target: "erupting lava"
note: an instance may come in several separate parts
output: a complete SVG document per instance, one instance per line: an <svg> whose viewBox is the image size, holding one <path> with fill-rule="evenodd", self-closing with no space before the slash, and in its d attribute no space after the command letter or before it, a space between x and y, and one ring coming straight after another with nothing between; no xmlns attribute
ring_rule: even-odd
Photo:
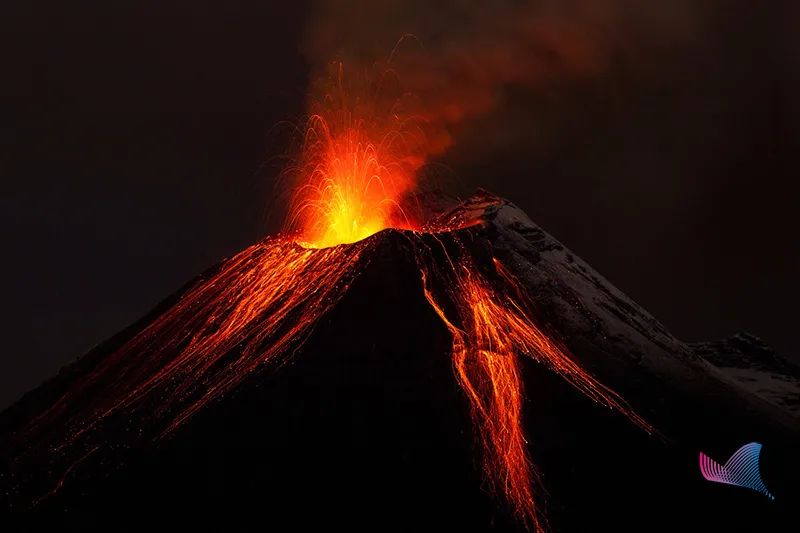
<svg viewBox="0 0 800 533"><path fill-rule="evenodd" d="M483 451L484 475L496 494L507 501L517 518L538 531L542 527L533 492L534 473L521 423L523 405L520 356L528 356L553 370L590 398L619 411L648 432L651 428L616 394L598 382L577 364L565 347L545 333L531 318L533 305L508 269L496 259L478 259L462 241L463 234L481 220L454 216L433 221L412 220L403 209L403 197L414 189L415 176L426 158L421 130L398 112L377 116L378 104L348 96L339 80L310 117L299 162L289 170L298 180L285 234L267 239L240 252L194 284L180 298L142 330L103 359L27 426L23 436L31 446L56 447L75 464L104 444L99 427L120 427L120 413L140 415L150 434L166 436L210 402L226 394L258 370L277 365L297 350L323 315L339 302L377 241L366 238L386 228L404 229L420 269L422 293L452 335L452 359L455 377L465 393ZM55 423L64 426L68 439L53 443L41 429Z"/></svg>
<svg viewBox="0 0 800 533"><path fill-rule="evenodd" d="M308 120L298 163L289 167L287 173L296 184L287 229L299 236L299 240L307 246L321 248L356 242L387 228L415 229L415 225L404 212L401 205L404 195L414 189L417 172L425 160L424 135L413 117L402 117L402 101L389 99L387 104L379 91L348 91L344 84L340 64L333 82L321 101L312 105L313 111Z"/></svg>
<svg viewBox="0 0 800 533"><path fill-rule="evenodd" d="M347 125L342 132L332 132L331 127L321 115L314 115L305 140L308 146L304 152L311 160L305 165L308 182L298 187L292 224L300 223L300 240L312 247L322 248L359 241L389 227L410 227L409 221L405 219L398 200L411 188L412 182L398 163L381 163L387 159L391 160L390 151L392 138L376 145L366 140L359 124ZM344 121L349 122L354 119L345 116Z"/></svg>

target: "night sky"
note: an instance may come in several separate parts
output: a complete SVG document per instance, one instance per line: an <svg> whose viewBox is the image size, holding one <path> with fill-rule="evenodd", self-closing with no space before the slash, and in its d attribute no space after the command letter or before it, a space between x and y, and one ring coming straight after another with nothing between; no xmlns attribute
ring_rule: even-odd
<svg viewBox="0 0 800 533"><path fill-rule="evenodd" d="M415 9L420 2L375 1L363 21L357 17L359 2L209 2L8 2L0 9L0 45L2 60L0 147L3 306L0 335L4 342L0 364L0 406L5 406L73 359L136 319L200 271L279 227L281 206L275 198L276 157L287 148L276 123L298 119L305 112L307 92L330 36L353 36L351 46L385 50L405 31L415 33L434 57L473 57L470 18ZM777 2L716 1L696 10L660 12L656 1L646 11L631 12L632 1L608 2L603 17L575 14L583 22L571 31L603 35L593 43L609 43L600 67L574 77L567 68L554 68L545 81L515 74L489 87L494 104L452 129L454 144L438 157L446 189L462 195L481 186L508 198L686 341L709 340L745 330L761 337L785 355L800 361L795 322L800 291L797 221L800 144L800 41L796 33L797 8ZM476 40L491 42L500 22L481 31ZM515 3L498 3L497 20ZM569 21L569 1L558 19ZM602 19L603 33L591 25Z"/></svg>

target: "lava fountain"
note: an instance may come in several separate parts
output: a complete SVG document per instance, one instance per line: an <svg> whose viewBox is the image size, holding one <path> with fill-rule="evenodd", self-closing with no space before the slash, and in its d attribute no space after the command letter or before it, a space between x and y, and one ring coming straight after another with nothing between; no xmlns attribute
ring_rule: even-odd
<svg viewBox="0 0 800 533"><path fill-rule="evenodd" d="M405 195L414 189L418 171L425 161L426 150L425 137L416 118L405 111L402 98L396 99L382 91L383 83L362 90L345 86L342 64L338 64L323 96L311 104L312 112L307 120L299 157L285 172L294 184L290 212L286 225L287 232L297 235L298 241L309 247L321 248L356 242L387 228L416 229L417 225L405 212L401 205Z"/></svg>
<svg viewBox="0 0 800 533"><path fill-rule="evenodd" d="M475 433L482 448L483 473L488 485L524 525L540 532L544 520L537 507L534 489L535 473L522 427L523 405L520 359L527 356L552 370L594 401L618 411L649 432L651 428L621 398L587 373L566 348L532 318L534 306L508 269L497 259L476 258L460 239L469 226L482 222L457 210L429 220L415 220L404 206L428 154L423 128L398 100L386 100L378 92L352 94L343 84L341 66L333 84L311 111L297 161L286 169L294 184L284 232L247 248L202 277L130 339L96 363L18 433L20 460L40 449L57 449L64 459L62 479L41 489L45 497L60 489L75 467L96 451L122 422L141 419L141 434L156 438L168 436L204 407L232 391L248 377L266 369L274 369L298 350L320 319L342 298L374 248L374 233L391 228L404 231L420 270L420 291L452 336L452 367L474 420Z"/></svg>

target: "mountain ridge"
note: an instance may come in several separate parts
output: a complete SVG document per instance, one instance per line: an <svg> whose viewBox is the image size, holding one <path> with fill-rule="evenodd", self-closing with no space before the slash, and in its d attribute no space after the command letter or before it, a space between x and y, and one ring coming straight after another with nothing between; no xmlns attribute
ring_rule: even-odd
<svg viewBox="0 0 800 533"><path fill-rule="evenodd" d="M794 468L793 447L800 439L791 401L794 383L766 395L724 370L731 343L686 344L673 336L660 323L508 201L482 191L440 215L442 220L459 221L463 229L430 235L387 229L367 239L372 250L349 289L280 366L257 372L208 407L167 440L135 437L148 425L133 417L108 426L98 443L108 448L61 458L49 448L27 452L26 460L11 459L1 481L17 509L32 487L59 486L39 507L62 521L65 509L83 517L98 501L129 514L128 503L108 502L108 494L125 494L136 506L153 510L158 503L138 493L155 482L187 493L185 505L211 494L228 502L220 508L239 509L234 497L189 486L210 482L194 470L213 466L215 483L233 476L234 493L256 505L246 474L230 474L228 467L247 471L249 462L297 490L305 490L293 472L263 450L292 458L296 466L321 452L310 443L321 434L335 437L335 443L319 445L347 457L346 467L326 463L324 457L311 459L313 467L298 466L308 477L327 486L316 470L340 477L352 473L365 484L343 482L346 489L329 504L313 500L337 514L349 492L375 504L375 512L364 512L364 521L374 524L400 509L377 499L368 486L381 486L402 505L420 510L407 516L409 524L432 512L444 525L458 506L429 507L437 492L459 493L475 510L461 517L466 529L473 520L489 529L517 529L507 510L495 510L477 473L466 405L450 369L448 331L422 296L423 284L411 243L415 238L446 249L455 239L489 272L494 257L513 273L533 304L539 324L568 348L586 369L625 398L639 414L654 425L662 437L650 437L607 409L602 409L528 362L522 367L526 404L525 428L532 440L534 463L543 463L543 484L561 497L555 505L555 520L567 530L581 530L567 510L564 495L572 494L578 504L599 512L600 506L576 487L589 481L580 471L606 476L605 466L586 463L594 454L589 442L613 456L616 446L591 439L592 432L609 431L623 443L616 447L649 462L658 457L665 464L651 466L677 486L665 491L664 497L690 486L684 502L692 512L692 498L707 496L683 461L699 450L724 457L728 447L755 438L765 441L767 454L776 449L775 463ZM138 321L65 368L59 374L0 414L0 431L9 437L81 375L178 301L192 287L214 276L231 258L196 277ZM775 366L779 356L763 357L752 351L761 371L791 376L792 367ZM302 508L286 499L278 487L258 488L283 503L287 522ZM0 455L13 459L26 442L10 446L7 439ZM620 477L639 483L645 482L631 464ZM396 479L375 479L372 464L392 472ZM659 509L639 495L625 492L646 510ZM569 433L562 420L587 426ZM778 484L778 498L798 489ZM430 484L430 489L411 496L421 482ZM741 337L740 346L760 344L749 337ZM722 507L730 504L723 498L711 501Z"/></svg>

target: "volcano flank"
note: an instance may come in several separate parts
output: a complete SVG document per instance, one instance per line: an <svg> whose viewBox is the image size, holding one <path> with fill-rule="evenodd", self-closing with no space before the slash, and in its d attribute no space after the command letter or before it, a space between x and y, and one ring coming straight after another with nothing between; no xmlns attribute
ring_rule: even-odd
<svg viewBox="0 0 800 533"><path fill-rule="evenodd" d="M161 303L150 314L89 352L0 414L0 501L4 512L28 511L46 523L73 528L134 529L164 525L232 530L330 528L350 530L519 530L716 531L783 530L800 491L792 472L799 472L800 369L748 334L697 345L676 340L660 323L507 201L480 190L470 199L437 212L426 230L386 229L351 244L312 248L272 236L211 268ZM703 481L697 466L698 451L723 459L743 443L756 440L764 444L762 473L777 501Z"/></svg>

